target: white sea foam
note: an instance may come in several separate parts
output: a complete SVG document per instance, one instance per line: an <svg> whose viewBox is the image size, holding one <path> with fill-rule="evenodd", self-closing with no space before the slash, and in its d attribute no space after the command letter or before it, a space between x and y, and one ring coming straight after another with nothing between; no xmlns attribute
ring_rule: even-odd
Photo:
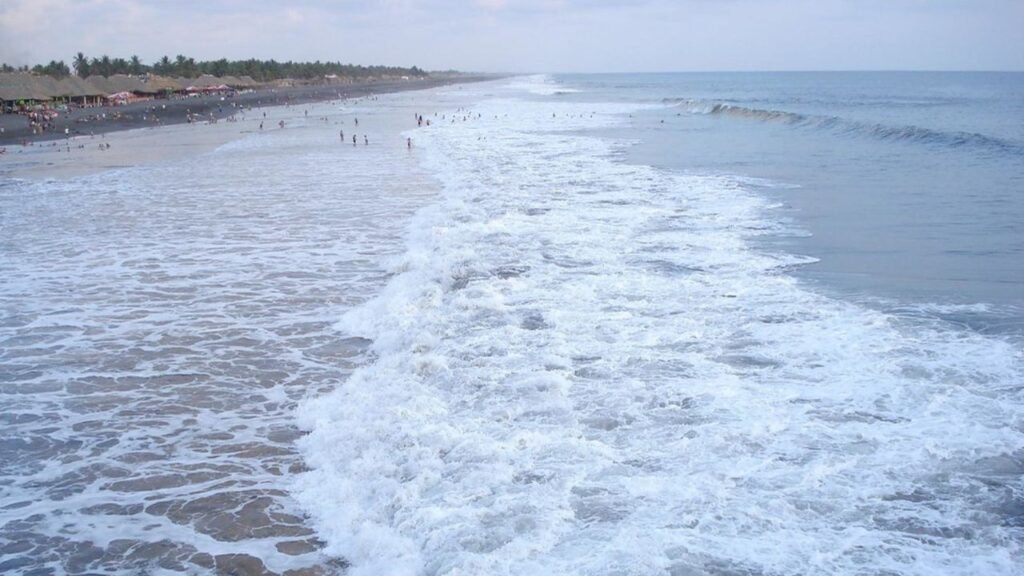
<svg viewBox="0 0 1024 576"><path fill-rule="evenodd" d="M500 96L475 105L475 120L436 125L415 134L445 195L413 220L406 254L394 263L392 280L380 295L340 320L339 334L371 339L376 361L357 370L343 387L301 405L302 451L312 471L299 477L296 490L330 552L352 561L351 574L574 574L1019 574L1024 446L1021 351L1007 342L937 324L919 324L811 292L786 273L809 259L753 248L753 237L784 232L769 203L734 178L672 173L615 161L618 143L580 134L578 130L618 123L628 106L523 101Z"/></svg>
<svg viewBox="0 0 1024 576"><path fill-rule="evenodd" d="M290 474L302 468L291 407L312 390L335 388L366 349L357 341L339 341L331 327L341 310L368 299L386 280L377 261L400 250L402 222L433 196L434 189L399 135L430 95L408 93L357 106L372 146L339 145L337 131L354 123L327 104L312 106L309 121L298 107L269 109L266 129L260 133L253 118L232 128L249 132L236 142L198 154L190 143L211 126L176 127L153 135L167 146L190 151L186 159L46 182L0 181L0 574L166 574L327 572L338 566L320 552L317 538L286 491Z"/></svg>
<svg viewBox="0 0 1024 576"><path fill-rule="evenodd" d="M552 77L546 74L540 74L517 78L509 82L508 88L512 90L518 90L527 92L534 95L547 96L578 93L579 90L571 88L559 83Z"/></svg>

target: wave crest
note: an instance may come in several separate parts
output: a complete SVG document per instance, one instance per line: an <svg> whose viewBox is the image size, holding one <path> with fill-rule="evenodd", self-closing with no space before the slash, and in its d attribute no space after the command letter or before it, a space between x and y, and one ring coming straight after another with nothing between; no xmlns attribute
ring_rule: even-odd
<svg viewBox="0 0 1024 576"><path fill-rule="evenodd" d="M786 111L749 107L735 104L688 99L665 99L665 103L682 107L692 114L722 116L767 122L776 122L803 128L826 130L842 134L850 134L890 141L898 141L953 148L969 147L1002 153L1024 154L1023 144L975 132L943 131L912 125L895 126L876 123L870 123L847 119L837 116L812 115Z"/></svg>

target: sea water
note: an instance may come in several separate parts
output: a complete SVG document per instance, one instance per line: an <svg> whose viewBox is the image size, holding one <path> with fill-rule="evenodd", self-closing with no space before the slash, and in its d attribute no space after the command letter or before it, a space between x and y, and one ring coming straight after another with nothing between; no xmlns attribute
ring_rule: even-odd
<svg viewBox="0 0 1024 576"><path fill-rule="evenodd" d="M340 317L338 336L367 338L374 357L336 390L301 404L301 450L311 468L294 489L330 553L349 559L352 574L760 575L765 574L1020 574L1024 561L1024 425L1020 306L1024 294L1021 75L868 74L774 75L537 76L473 88L460 111L413 133L442 189L439 200L419 211L407 229L407 252L390 264L393 276L379 295Z"/></svg>
<svg viewBox="0 0 1024 576"><path fill-rule="evenodd" d="M0 174L0 574L28 574L327 574L343 564L320 553L322 545L288 491L292 477L304 469L293 412L297 400L340 387L367 346L332 329L339 315L381 289L387 277L380 260L401 251L405 221L436 194L437 187L398 133L415 124L413 113L429 95L408 93L365 100L248 110L233 124L177 126L77 141L55 161L73 164L101 141L112 143L111 153L132 161L132 147L151 160L161 148L173 147L175 159L70 178L26 180ZM45 149L9 150L0 169L53 160ZM200 154L180 152L224 129L236 132L227 144Z"/></svg>
<svg viewBox="0 0 1024 576"><path fill-rule="evenodd" d="M786 216L796 220L803 233L783 240L783 249L815 257L818 262L797 272L800 277L852 297L918 304L984 304L1001 310L989 316L987 329L1022 331L1024 268L1020 263L1024 248L1024 164L1024 73L776 73L772 74L698 74L576 78L594 91L607 95L661 97L666 106L641 117L619 134L642 133L642 141L629 152L634 161L677 170L748 176L761 179L745 182L782 205Z"/></svg>
<svg viewBox="0 0 1024 576"><path fill-rule="evenodd" d="M1021 75L923 74L531 76L318 108L269 110L267 127L285 118L284 130L250 134L199 158L51 182L5 181L0 191L0 336L4 442L0 510L1 568L17 572L335 571L361 575L482 574L534 575L1019 574L1024 533L1021 314ZM359 147L339 143L338 128L350 139L358 115Z"/></svg>

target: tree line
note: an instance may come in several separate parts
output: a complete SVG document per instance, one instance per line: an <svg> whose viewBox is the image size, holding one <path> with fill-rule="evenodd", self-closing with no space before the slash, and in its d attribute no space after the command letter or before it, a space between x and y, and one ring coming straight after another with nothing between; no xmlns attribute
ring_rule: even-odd
<svg viewBox="0 0 1024 576"><path fill-rule="evenodd" d="M36 65L32 67L25 65L18 67L11 66L5 63L0 64L0 72L8 73L13 72L33 72L50 76L59 79L69 76L71 73L70 68L62 61L52 61L48 64L44 65Z"/></svg>
<svg viewBox="0 0 1024 576"><path fill-rule="evenodd" d="M84 78L92 75L109 76L117 74L141 75L150 73L167 76L194 78L207 73L216 76L249 76L258 81L264 82L286 78L301 79L311 79L331 75L335 75L360 79L385 76L427 76L426 72L415 66L409 68L386 66L367 66L329 62L301 62L251 59L198 61L180 54L173 59L166 55L151 65L144 64L140 58L134 55L127 59L119 57L112 58L107 55L91 58L79 51L73 59L70 68L63 60L50 62L44 65L13 67L6 64L0 65L0 72L30 71L60 79L70 75L72 67L77 75Z"/></svg>

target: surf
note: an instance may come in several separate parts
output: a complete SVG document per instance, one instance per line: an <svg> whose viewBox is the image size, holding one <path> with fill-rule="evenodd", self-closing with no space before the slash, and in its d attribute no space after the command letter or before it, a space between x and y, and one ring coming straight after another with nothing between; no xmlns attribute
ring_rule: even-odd
<svg viewBox="0 0 1024 576"><path fill-rule="evenodd" d="M309 400L299 408L302 453L310 467L295 489L330 551L351 561L353 574L861 573L865 566L901 574L1012 573L1019 553L1019 485L1024 439L1015 391L1024 369L1020 353L1004 340L888 314L812 291L789 274L811 259L764 248L756 240L791 229L778 218L777 205L729 175L693 175L620 162L623 141L595 135L594 130L622 125L637 108L627 104L553 102L519 98L515 87L472 104L476 120L416 132L426 152L425 164L441 183L442 197L412 219L405 254L391 263L392 280L378 296L346 315L337 326L339 336L366 338L374 358L335 391Z"/></svg>
<svg viewBox="0 0 1024 576"><path fill-rule="evenodd" d="M835 116L806 114L780 110L751 107L738 104L700 100L668 98L663 100L665 104L680 108L692 114L724 117L762 122L778 123L800 128L827 131L837 135L851 135L889 142L903 142L927 146L949 148L967 148L980 151L1018 156L1024 154L1024 145L1018 142L974 132L937 130L911 125L891 125L858 121Z"/></svg>

